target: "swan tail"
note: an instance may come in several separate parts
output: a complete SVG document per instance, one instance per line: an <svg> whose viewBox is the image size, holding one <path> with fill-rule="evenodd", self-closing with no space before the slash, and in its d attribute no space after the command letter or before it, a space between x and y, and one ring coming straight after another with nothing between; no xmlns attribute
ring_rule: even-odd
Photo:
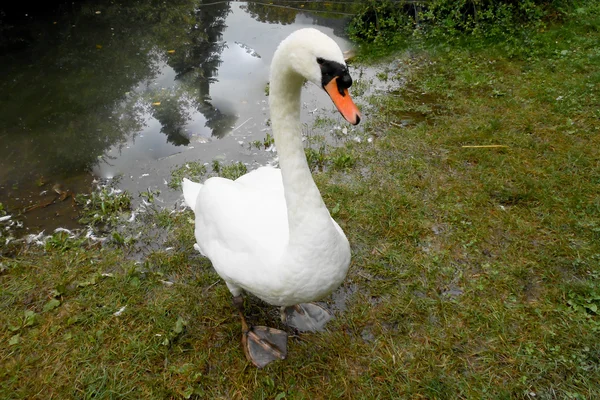
<svg viewBox="0 0 600 400"><path fill-rule="evenodd" d="M184 198L185 204L189 207L195 212L195 207L199 192L203 186L203 184L196 183L191 181L184 177L182 183L182 187Z"/></svg>

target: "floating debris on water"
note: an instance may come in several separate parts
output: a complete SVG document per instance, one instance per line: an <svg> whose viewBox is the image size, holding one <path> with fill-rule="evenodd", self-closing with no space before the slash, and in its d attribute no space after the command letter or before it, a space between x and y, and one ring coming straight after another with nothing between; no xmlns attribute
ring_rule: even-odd
<svg viewBox="0 0 600 400"><path fill-rule="evenodd" d="M249 46L240 42L236 41L234 43L236 44L246 51L246 53L247 53L256 58L258 58L260 59L261 57L256 51Z"/></svg>

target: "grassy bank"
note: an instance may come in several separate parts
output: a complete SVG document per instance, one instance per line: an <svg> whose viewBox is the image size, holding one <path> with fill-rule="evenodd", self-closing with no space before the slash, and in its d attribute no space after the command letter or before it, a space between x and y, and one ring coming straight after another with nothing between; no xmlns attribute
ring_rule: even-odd
<svg viewBox="0 0 600 400"><path fill-rule="evenodd" d="M149 239L129 244L127 231L112 237L110 245L101 245L91 239L70 239L67 233L58 233L44 246L20 246L4 251L0 263L0 398L266 398L270 399L357 398L485 398L591 399L600 397L600 153L600 16L587 12L571 22L536 34L534 40L518 52L498 46L476 49L449 47L409 51L395 56L388 77L403 76L407 84L397 92L372 98L366 113L371 142L354 143L330 152L316 178L324 198L353 245L353 264L344 286L327 301L336 315L325 333L294 335L289 339L289 358L258 371L246 361L239 343L240 325L227 290L207 261L194 251L191 212L148 212L141 221ZM251 321L281 328L277 310L249 297L247 305Z"/></svg>

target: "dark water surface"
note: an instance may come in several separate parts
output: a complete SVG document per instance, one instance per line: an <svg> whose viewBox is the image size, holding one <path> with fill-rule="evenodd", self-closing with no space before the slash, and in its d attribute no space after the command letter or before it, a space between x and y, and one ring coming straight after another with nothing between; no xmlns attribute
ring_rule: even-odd
<svg viewBox="0 0 600 400"><path fill-rule="evenodd" d="M343 37L348 11L338 4L312 5L277 3L271 5L247 2L182 1L164 2L140 0L136 1L99 1L71 3L28 12L24 9L5 13L1 33L5 33L0 64L0 201L10 213L19 217L31 232L74 226L77 212L69 198L23 213L26 208L51 202L61 194L89 192L95 179L119 178L119 187L135 195L144 190L160 190L163 201L172 202L181 195L166 186L172 169L189 161L242 161L252 168L273 158L273 153L248 147L251 141L263 139L268 131L268 107L265 92L271 58L279 42L294 30L311 25L333 37L345 51L351 45ZM309 122L315 109L333 111L327 95L310 86L304 95L303 120ZM324 8L329 12L311 12L308 8ZM297 8L277 7L283 4Z"/></svg>

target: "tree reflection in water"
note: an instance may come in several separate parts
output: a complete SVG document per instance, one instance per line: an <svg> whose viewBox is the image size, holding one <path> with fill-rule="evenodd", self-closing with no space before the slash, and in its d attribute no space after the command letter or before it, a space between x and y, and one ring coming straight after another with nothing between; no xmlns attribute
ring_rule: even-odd
<svg viewBox="0 0 600 400"><path fill-rule="evenodd" d="M56 182L74 185L72 179L80 179L80 190L89 190L89 171L93 170L101 177L111 177L126 173L132 176L132 170L156 165L152 163L183 151L176 149L202 137L225 137L237 124L237 113L254 122L265 115L261 88L274 43L244 43L244 36L238 44L224 42L226 21L241 9L234 21L242 21L238 16L247 13L258 21L288 25L300 18L301 23L325 24L342 33L344 24L335 13L340 4L317 2L306 3L303 11L250 2L241 3L189 0L158 1L154 0L115 0L110 2L92 1L55 6L50 3L26 17L0 13L0 202L21 210L35 201ZM247 45L259 45L266 53L261 61L245 59L227 68L221 68L224 57L237 57L237 45L248 51ZM254 29L249 25L237 29L238 37ZM237 85L260 95L258 97L237 91ZM305 11L320 8L320 13L309 17ZM241 136L247 134L248 125L236 133ZM258 28L257 35L265 35L265 30ZM240 71L242 63L248 70Z"/></svg>
<svg viewBox="0 0 600 400"><path fill-rule="evenodd" d="M207 126L215 136L223 136L235 121L235 117L221 113L211 105L209 89L220 64L220 54L224 45L220 40L230 8L227 1L208 7L198 7L197 1L181 0L167 3L143 0L134 3L122 0L109 3L87 3L57 10L54 15L15 20L18 24L10 28L10 15L3 17L2 61L0 65L0 139L5 146L0 146L0 197L9 196L10 189L45 176L59 179L89 170L110 147L121 145L141 131L148 113L159 121L168 141L176 145L190 143L184 129L192 113L199 112L205 116ZM170 66L176 72L175 83L166 89L151 84L161 73L160 64Z"/></svg>

